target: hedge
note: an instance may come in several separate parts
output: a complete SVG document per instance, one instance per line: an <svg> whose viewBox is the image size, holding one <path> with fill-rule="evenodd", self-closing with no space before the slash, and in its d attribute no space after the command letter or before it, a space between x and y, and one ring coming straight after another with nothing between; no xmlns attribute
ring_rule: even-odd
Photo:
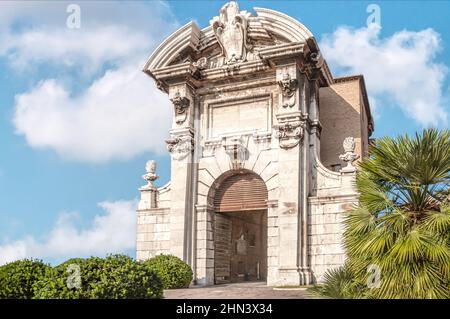
<svg viewBox="0 0 450 319"><path fill-rule="evenodd" d="M110 299L161 298L163 295L163 286L161 280L154 271L140 263L127 256L121 255L112 255L105 258L92 257L84 259L71 259L52 269L48 269L43 277L34 284L34 298L41 299ZM79 269L79 278L76 274ZM78 277L80 281L76 282Z"/></svg>
<svg viewBox="0 0 450 319"><path fill-rule="evenodd" d="M40 260L28 259L23 259L0 266L0 299L29 299L33 298L33 286L37 280L39 280L51 267Z"/></svg>
<svg viewBox="0 0 450 319"><path fill-rule="evenodd" d="M193 277L193 273L191 267L186 263L179 258L175 256L171 255L159 255L145 261L144 265L150 269L155 271L162 280L165 289L187 288L191 282Z"/></svg>

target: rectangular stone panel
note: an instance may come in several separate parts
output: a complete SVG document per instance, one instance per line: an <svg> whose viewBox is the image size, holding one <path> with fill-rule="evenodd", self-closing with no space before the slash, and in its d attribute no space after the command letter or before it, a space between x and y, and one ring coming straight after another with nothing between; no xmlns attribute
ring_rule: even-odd
<svg viewBox="0 0 450 319"><path fill-rule="evenodd" d="M216 138L222 136L231 135L234 133L239 133L259 131L264 132L270 131L271 125L270 121L271 117L271 99L270 95L252 98L248 98L240 100L234 100L209 104L208 107L208 138Z"/></svg>

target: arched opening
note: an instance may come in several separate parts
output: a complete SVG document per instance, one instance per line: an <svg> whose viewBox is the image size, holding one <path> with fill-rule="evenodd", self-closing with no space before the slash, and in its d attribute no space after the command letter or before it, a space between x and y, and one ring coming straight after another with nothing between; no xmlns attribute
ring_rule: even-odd
<svg viewBox="0 0 450 319"><path fill-rule="evenodd" d="M214 222L214 278L216 284L234 282L266 280L267 274L267 201L268 195L267 188L263 180L256 174L250 171L242 170L221 178L215 183L214 191L210 198L214 204L215 215Z"/></svg>

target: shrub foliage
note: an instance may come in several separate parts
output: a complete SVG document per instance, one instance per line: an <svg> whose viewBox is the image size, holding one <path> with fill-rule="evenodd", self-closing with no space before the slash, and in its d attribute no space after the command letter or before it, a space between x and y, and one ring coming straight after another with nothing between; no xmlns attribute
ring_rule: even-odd
<svg viewBox="0 0 450 319"><path fill-rule="evenodd" d="M159 255L145 261L144 264L150 269L156 272L162 280L165 289L171 289L184 288L188 287L191 282L193 277L193 273L191 267L186 263L179 258L175 256L171 255Z"/></svg>
<svg viewBox="0 0 450 319"><path fill-rule="evenodd" d="M111 255L106 258L93 257L87 258L72 258L53 268L39 260L22 260L10 263L0 267L0 299L8 298L23 299L113 299L148 298L163 298L163 287L168 289L188 287L192 279L192 272L191 267L177 257L169 255L160 255L144 262L138 262L125 255Z"/></svg>
<svg viewBox="0 0 450 319"><path fill-rule="evenodd" d="M42 299L114 299L147 298L161 298L163 293L163 286L161 280L155 272L129 257L122 255L113 255L106 258L91 257L84 259L71 259L56 267L48 270L43 278L35 283L34 288L35 298Z"/></svg>
<svg viewBox="0 0 450 319"><path fill-rule="evenodd" d="M33 284L40 279L50 267L39 260L25 259L6 264L0 267L0 299L29 299L33 298Z"/></svg>

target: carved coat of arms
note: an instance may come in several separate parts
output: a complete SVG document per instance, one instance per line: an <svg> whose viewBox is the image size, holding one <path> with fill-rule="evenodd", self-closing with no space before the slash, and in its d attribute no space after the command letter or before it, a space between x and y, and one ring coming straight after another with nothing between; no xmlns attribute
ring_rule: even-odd
<svg viewBox="0 0 450 319"><path fill-rule="evenodd" d="M212 28L222 50L222 53L225 58L225 64L234 64L234 63L246 61L247 57L247 50L251 49L247 42L247 30L249 13L245 11L240 12L237 2L232 1L226 4L221 8L219 17L214 17L211 21Z"/></svg>

